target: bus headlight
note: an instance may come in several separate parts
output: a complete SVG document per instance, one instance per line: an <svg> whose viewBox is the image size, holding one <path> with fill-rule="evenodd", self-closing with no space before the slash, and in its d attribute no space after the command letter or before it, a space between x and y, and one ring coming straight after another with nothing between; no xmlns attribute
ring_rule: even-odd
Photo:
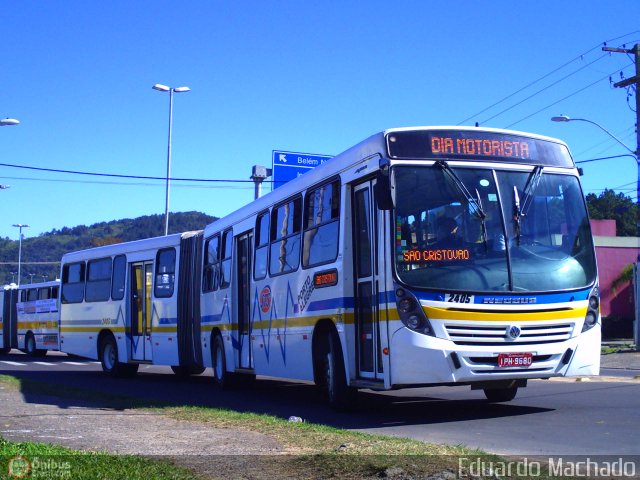
<svg viewBox="0 0 640 480"><path fill-rule="evenodd" d="M588 307L583 326L582 332L588 331L590 329L598 323L600 302L599 295L599 290L596 285L590 293L588 301Z"/></svg>
<svg viewBox="0 0 640 480"><path fill-rule="evenodd" d="M405 326L411 330L427 335L433 336L434 333L430 325L429 321L418 300L409 292L402 288L396 288L396 304L401 320Z"/></svg>

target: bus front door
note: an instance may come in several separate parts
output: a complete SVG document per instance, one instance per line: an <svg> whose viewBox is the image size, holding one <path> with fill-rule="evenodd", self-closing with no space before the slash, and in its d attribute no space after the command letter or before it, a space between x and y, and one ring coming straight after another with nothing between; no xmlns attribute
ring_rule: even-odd
<svg viewBox="0 0 640 480"><path fill-rule="evenodd" d="M252 233L245 233L236 237L236 273L235 278L236 286L235 290L237 295L235 305L237 305L234 329L237 328L238 348L237 366L242 369L253 369L252 348L252 342L250 341L251 329L251 314L250 303L251 297L250 292L252 265L252 241L253 237Z"/></svg>
<svg viewBox="0 0 640 480"><path fill-rule="evenodd" d="M379 246L378 233L382 230L377 224L376 207L373 192L374 181L368 181L355 186L353 190L353 226L354 273L355 329L357 364L357 373L360 378L377 381L383 379L383 368L381 352L380 329L379 288L378 272L379 268L376 255Z"/></svg>
<svg viewBox="0 0 640 480"><path fill-rule="evenodd" d="M151 297L152 293L153 273L153 262L149 261L131 263L129 268L130 278L130 306L129 310L130 314L129 322L131 335L131 356L132 360L148 361L152 360L151 335L151 326L152 304Z"/></svg>

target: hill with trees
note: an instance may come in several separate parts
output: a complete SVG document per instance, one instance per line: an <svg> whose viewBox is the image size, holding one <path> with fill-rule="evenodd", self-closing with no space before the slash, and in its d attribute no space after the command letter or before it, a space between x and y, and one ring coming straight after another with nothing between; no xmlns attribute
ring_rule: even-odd
<svg viewBox="0 0 640 480"><path fill-rule="evenodd" d="M105 245L161 236L164 232L164 214L137 217L133 219L123 219L97 223L89 226L81 225L73 227L65 227L30 238L25 238L22 243L22 262L21 271L22 283L29 283L33 274L33 282L56 279L59 275L61 256L68 252ZM0 285L17 281L18 240L0 237ZM198 212L179 212L170 214L169 234L202 229L217 218Z"/></svg>

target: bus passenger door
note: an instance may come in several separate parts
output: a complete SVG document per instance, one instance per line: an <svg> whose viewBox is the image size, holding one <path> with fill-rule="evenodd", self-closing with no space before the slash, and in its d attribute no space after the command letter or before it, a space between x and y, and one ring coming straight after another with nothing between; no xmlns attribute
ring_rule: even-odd
<svg viewBox="0 0 640 480"><path fill-rule="evenodd" d="M129 274L130 272L130 306L129 310L130 314L129 322L131 335L131 357L133 360L148 361L152 360L151 337L151 323L152 301L151 301L153 277L153 261L145 261L143 262L130 263Z"/></svg>
<svg viewBox="0 0 640 480"><path fill-rule="evenodd" d="M352 204L353 212L352 216L354 265L354 283L355 334L356 342L357 368L358 377L373 380L382 380L382 362L380 340L380 320L378 267L376 255L378 248L378 242L377 235L378 231L375 200L373 194L373 186L376 181L368 181L354 187Z"/></svg>
<svg viewBox="0 0 640 480"><path fill-rule="evenodd" d="M251 310L250 306L251 273L252 247L253 237L252 233L246 233L236 237L236 273L235 278L236 304L237 306L235 318L238 338L238 351L237 364L239 368L249 369L253 369L252 346L250 339L251 331Z"/></svg>

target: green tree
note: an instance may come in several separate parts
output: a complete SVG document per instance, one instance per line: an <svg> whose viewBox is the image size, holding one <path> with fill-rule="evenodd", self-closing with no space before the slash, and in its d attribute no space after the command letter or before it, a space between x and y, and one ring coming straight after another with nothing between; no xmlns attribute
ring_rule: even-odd
<svg viewBox="0 0 640 480"><path fill-rule="evenodd" d="M639 231L639 214L638 205L633 203L632 199L622 193L617 193L611 189L606 189L598 196L590 192L586 197L589 213L591 219L616 219L617 236L640 236Z"/></svg>

